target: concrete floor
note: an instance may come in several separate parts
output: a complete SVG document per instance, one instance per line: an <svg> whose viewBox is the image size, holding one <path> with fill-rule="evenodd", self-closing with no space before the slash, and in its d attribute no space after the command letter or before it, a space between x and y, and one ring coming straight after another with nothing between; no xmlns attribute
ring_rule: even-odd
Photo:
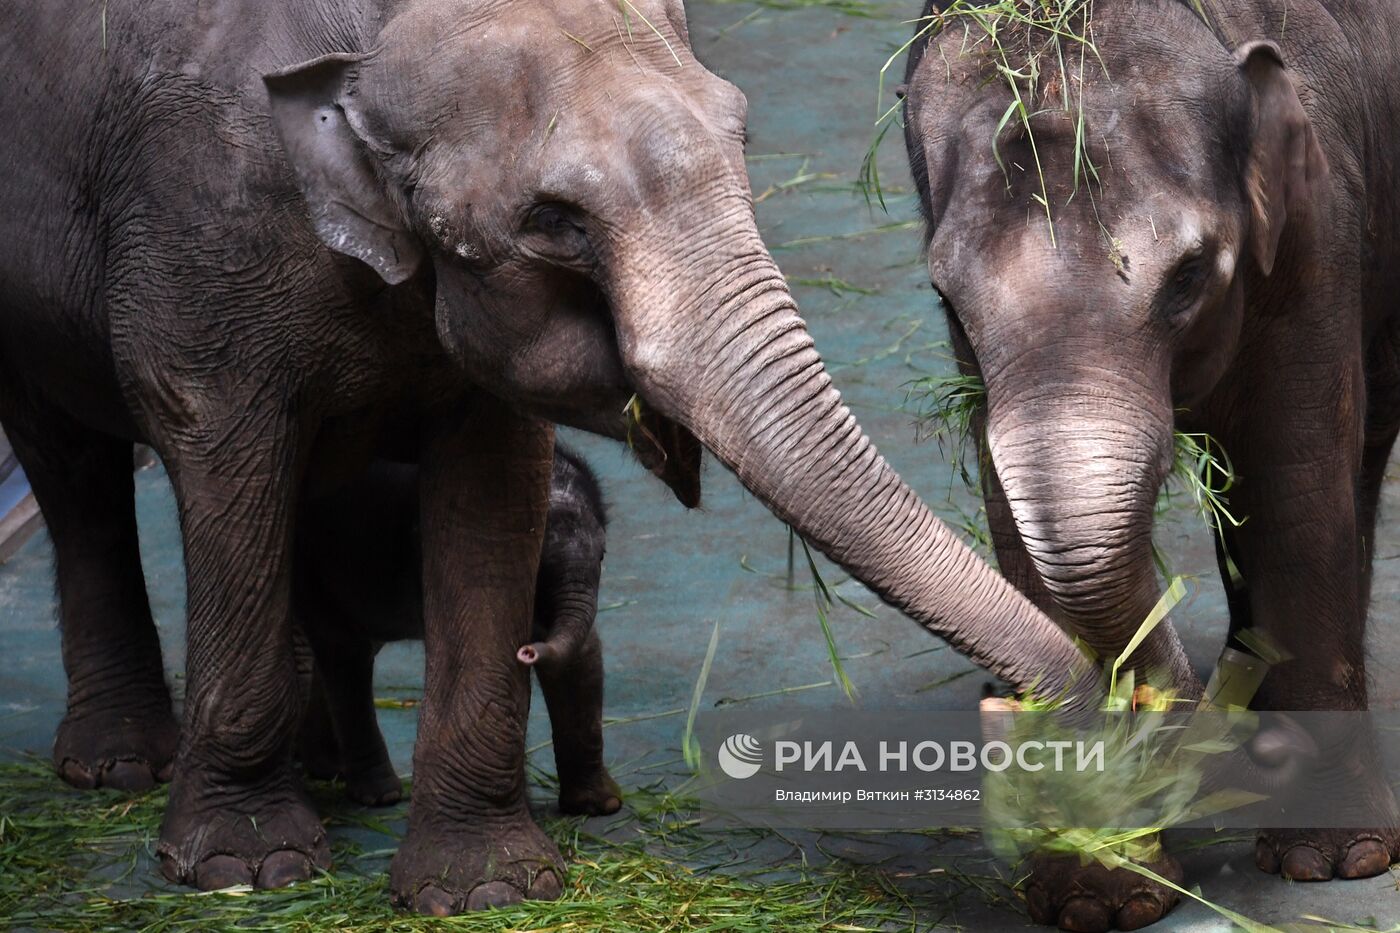
<svg viewBox="0 0 1400 933"><path fill-rule="evenodd" d="M948 366L940 354L945 327L919 257L920 238L900 139L892 133L880 158L890 214L870 209L852 186L877 115L876 83L879 66L909 35L918 0L846 5L875 15L847 16L838 2L719 2L689 2L693 42L702 61L743 88L750 100L750 167L762 231L790 280L836 382L886 456L914 487L954 521L960 509L977 510L950 482L951 471L935 444L916 444L910 414L900 408L908 380ZM809 591L790 592L780 579L786 563L787 531L723 469L709 465L704 510L687 514L615 444L570 433L569 440L589 457L604 479L613 515L599 622L606 650L609 716L624 720L686 708L715 622L721 632L704 702L808 685L825 685L751 703L776 707L836 708L848 702L834 685ZM0 571L0 750L48 752L64 699L48 541L42 534ZM907 622L852 583L840 591L875 611L873 620L839 608L831 623L862 708L887 710L971 709L988 676ZM1188 875L1210 898L1263 922L1282 924L1310 914L1385 928L1400 922L1400 899L1393 877L1318 886L1291 885L1257 873L1249 844L1207 848L1188 860ZM183 662L183 574L170 491L158 467L139 474L138 489L145 566L170 672L178 688ZM1209 669L1219 649L1227 618L1207 540L1191 515L1172 515L1158 535L1177 572L1201 574L1201 594L1173 616L1198 667ZM1378 706L1400 707L1400 634L1395 596L1400 586L1400 530L1391 525L1379 538L1371 644L1373 694ZM624 787L675 774L684 716L672 715L616 724L608 730L608 757ZM880 855L916 867L954 862L977 874L997 869L976 841L892 836L879 842ZM1029 923L950 885L945 922L971 930L1020 929ZM406 644L386 648L377 675L381 695L416 694L422 682L422 649ZM380 716L396 760L406 771L411 757L414 712L385 709ZM1186 904L1162 928L1216 931L1230 926L1200 905ZM547 738L542 703L535 703L531 740ZM870 857L870 839L848 846L852 858ZM1387 505L1400 494L1388 484Z"/></svg>

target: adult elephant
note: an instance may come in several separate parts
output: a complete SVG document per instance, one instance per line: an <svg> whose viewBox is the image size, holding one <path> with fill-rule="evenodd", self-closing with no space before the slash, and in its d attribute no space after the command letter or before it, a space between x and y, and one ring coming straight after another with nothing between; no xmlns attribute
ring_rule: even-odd
<svg viewBox="0 0 1400 933"><path fill-rule="evenodd" d="M560 855L527 815L523 761L528 671L514 656L530 637L531 601L547 502L553 419L626 439L693 505L700 441L781 517L895 605L1013 684L1057 691L1087 670L1071 642L942 526L878 455L834 390L783 280L756 231L744 162L745 98L693 59L680 0L503 0L223 0L196 5L160 0L108 5L59 0L7 15L0 42L6 183L0 190L0 418L34 486L55 543L69 703L53 756L70 783L139 786L174 770L158 851L168 877L208 889L238 882L281 886L328 862L324 831L288 763L298 712L289 605L290 557L299 498L336 485L377 454L420 462L427 670L409 827L390 872L397 899L440 914L560 892ZM167 465L178 502L188 580L188 681L179 749L137 553L130 469L132 441L152 444Z"/></svg>
<svg viewBox="0 0 1400 933"><path fill-rule="evenodd" d="M1104 656L1120 655L1159 593L1150 545L1155 499L1173 459L1173 431L1207 432L1227 450L1241 478L1228 497L1241 526L1221 525L1218 542L1234 634L1252 626L1271 638L1288 658L1270 671L1256 702L1268 710L1365 710L1365 624L1376 508L1387 459L1400 427L1400 91L1400 5L1323 0L1100 0L1081 6L1060 35L1062 56L1025 95L1025 120L1013 115L1007 72L1049 35L1043 27L1006 29L1006 61L990 53L986 27L949 9L944 28L921 32L908 59L906 140L927 223L928 271L945 304L959 360L985 381L984 486L999 566L1028 596ZM1298 881L1364 877L1383 873L1400 847L1400 815L1371 748L1318 736L1327 778L1360 790L1349 828L1263 832L1256 849L1259 867ZM1158 919L1177 897L1132 875L1076 865L1035 873L1027 896L1035 918L1076 930L1133 928ZM1189 696L1200 687L1172 629L1161 626L1133 656L1134 666ZM1089 35L1093 52L1072 43L1072 34Z"/></svg>

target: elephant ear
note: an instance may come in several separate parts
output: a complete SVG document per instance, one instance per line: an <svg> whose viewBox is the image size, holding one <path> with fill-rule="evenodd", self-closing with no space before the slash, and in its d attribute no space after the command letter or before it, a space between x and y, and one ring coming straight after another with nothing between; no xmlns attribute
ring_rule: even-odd
<svg viewBox="0 0 1400 933"><path fill-rule="evenodd" d="M364 55L332 54L263 77L270 97L272 120L307 203L316 233L329 248L367 263L389 284L399 284L412 276L424 258L423 246L409 229L399 207L374 169L370 149L360 130L364 125L349 90Z"/></svg>
<svg viewBox="0 0 1400 933"><path fill-rule="evenodd" d="M1253 125L1245 177L1251 209L1250 249L1263 274L1271 274L1282 234L1289 217L1303 214L1321 197L1329 168L1293 82L1285 70L1280 49L1270 41L1255 41L1242 44L1236 51L1236 60L1251 89L1253 100Z"/></svg>

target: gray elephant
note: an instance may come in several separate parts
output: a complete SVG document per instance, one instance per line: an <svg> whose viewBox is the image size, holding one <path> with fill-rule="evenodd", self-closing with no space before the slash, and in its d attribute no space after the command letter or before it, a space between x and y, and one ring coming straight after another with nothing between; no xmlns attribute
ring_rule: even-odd
<svg viewBox="0 0 1400 933"><path fill-rule="evenodd" d="M1088 28L1097 42L1081 73L1078 47L1063 49L1070 74L1048 66L1022 120L1012 115L1010 86L986 50L985 30L956 15L916 40L908 60L906 142L927 225L927 267L946 309L958 360L985 381L983 483L999 567L1022 591L1104 657L1118 655L1159 596L1150 543L1156 495L1173 460L1174 430L1208 433L1223 446L1239 474L1228 507L1244 523L1218 522L1218 551L1229 598L1231 638L1250 627L1273 641L1288 659L1274 665L1255 701L1262 709L1355 710L1366 708L1365 624L1377 504L1384 468L1400 425L1400 95L1400 5L1316 0L1223 0L1202 5L1164 0L1099 0ZM1400 846L1400 815L1370 747L1337 747L1335 737L1319 736L1320 761L1371 802L1357 829L1266 831L1257 840L1258 867L1297 880L1366 877L1384 872ZM1130 929L1155 921L1177 896L1125 872L1042 863L1032 875L1027 898L1035 919L1077 930ZM1133 667L1189 697L1200 685L1171 627L1161 626L1132 657ZM1011 70L1026 50L1013 44Z"/></svg>
<svg viewBox="0 0 1400 933"><path fill-rule="evenodd" d="M424 637L416 466L376 461L359 481L305 504L298 526L293 587L294 613L308 636L315 662L309 702L301 728L300 756L308 771L319 778L341 777L350 799L372 806L399 801L403 788L389 758L376 718L372 683L375 653L383 642ZM596 815L616 812L621 806L621 790L603 763L602 719L604 674L601 644L594 625L606 535L606 511L600 485L585 461L570 449L556 445L550 484L548 517L535 590L531 642L518 648L517 659L535 671L549 712L562 813Z"/></svg>
<svg viewBox="0 0 1400 933"><path fill-rule="evenodd" d="M174 773L157 851L169 879L205 888L284 885L329 862L325 832L292 766L299 689L293 639L292 560L300 502L348 483L376 456L418 464L426 673L407 830L389 871L393 898L424 912L446 913L559 894L563 860L526 809L524 755L529 673L515 654L528 639L548 498L554 420L629 441L640 456L693 505L702 443L783 520L899 609L1014 685L1056 691L1093 677L1092 667L1057 626L958 541L882 459L839 397L756 226L744 159L745 98L692 57L681 0L502 0L223 0L196 6L170 0L109 4L56 0L3 14L0 111L7 182L0 190L0 421L31 481L54 542L69 698L53 758L71 782L135 786ZM187 675L182 730L172 716L138 556L130 464L135 440L150 444L166 464L177 500L187 576Z"/></svg>

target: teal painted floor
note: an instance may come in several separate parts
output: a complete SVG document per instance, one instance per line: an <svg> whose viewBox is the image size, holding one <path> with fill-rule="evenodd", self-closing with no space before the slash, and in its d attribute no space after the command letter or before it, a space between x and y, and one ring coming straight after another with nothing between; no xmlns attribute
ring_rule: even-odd
<svg viewBox="0 0 1400 933"><path fill-rule="evenodd" d="M853 185L878 112L876 85L880 65L907 37L920 3L774 0L765 2L689 2L693 42L702 61L743 88L750 101L750 166L761 229L787 275L836 382L869 433L903 476L953 522L977 507L959 492L936 443L916 443L911 414L901 407L909 380L948 368L940 346L946 331L919 257L920 238L900 139L892 133L880 156L889 214L869 207ZM684 715L715 623L721 631L703 702L708 705L787 688L796 692L742 702L775 707L838 708L849 702L834 684L810 591L785 588L787 531L724 470L710 463L703 510L687 513L616 444L565 432L601 473L613 512L599 619L608 669L608 758L624 787L680 778L679 751ZM47 753L64 699L48 540L41 534L0 572L0 754ZM839 591L874 612L873 619L839 607L831 621L863 708L912 711L973 708L989 677L848 582ZM1188 875L1207 897L1260 921L1281 925L1309 914L1384 928L1400 923L1400 897L1394 877L1319 886L1290 885L1253 869L1251 844L1207 847L1186 860ZM891 835L882 839L823 840L817 849L866 860L891 858L921 885L941 886L944 905L929 927L992 930L1031 928L1029 922L972 886L925 871L950 864L971 875L1006 873L973 838ZM183 663L183 578L172 501L159 467L138 475L144 564L177 696ZM1206 536L1194 516L1179 513L1165 521L1157 536L1177 572L1201 574L1201 594L1174 617L1198 667L1208 670L1221 645L1226 615ZM1379 538L1370 656L1376 705L1400 707L1400 633L1396 597L1400 584L1400 527L1392 525ZM415 697L422 683L421 647L404 643L385 649L376 676L381 697ZM415 721L413 710L385 709L380 719L399 767L409 768ZM1230 926L1201 906L1187 903L1160 929L1216 931ZM534 703L530 741L547 739L542 702ZM797 858L785 844L773 847L774 861ZM553 768L547 748L533 755L543 769ZM1385 491L1391 511L1400 492L1392 481ZM827 565L827 580L843 578Z"/></svg>

